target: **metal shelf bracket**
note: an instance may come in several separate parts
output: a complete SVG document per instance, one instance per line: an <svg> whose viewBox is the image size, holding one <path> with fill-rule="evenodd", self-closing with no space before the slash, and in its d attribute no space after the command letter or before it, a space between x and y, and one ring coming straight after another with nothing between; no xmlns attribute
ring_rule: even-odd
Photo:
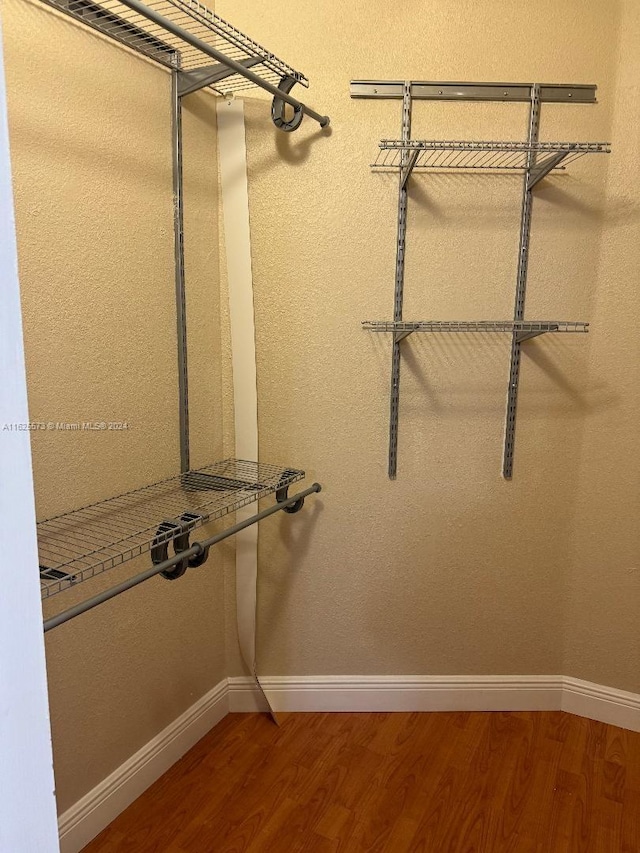
<svg viewBox="0 0 640 853"><path fill-rule="evenodd" d="M514 333L515 338L518 343L521 343L525 341L546 333L548 331L555 331L553 328L548 330L533 331L523 332L518 332Z"/></svg>
<svg viewBox="0 0 640 853"><path fill-rule="evenodd" d="M394 343L398 343L406 338L412 334L416 330L412 329L400 331L394 333Z"/></svg>
<svg viewBox="0 0 640 853"><path fill-rule="evenodd" d="M528 177L526 188L529 191L564 160L572 152L568 151L559 152L545 161L544 164L536 168L532 169Z"/></svg>
<svg viewBox="0 0 640 853"><path fill-rule="evenodd" d="M405 167L403 169L401 177L401 185L402 189L405 189L408 180L416 164L420 152L417 150L412 152Z"/></svg>

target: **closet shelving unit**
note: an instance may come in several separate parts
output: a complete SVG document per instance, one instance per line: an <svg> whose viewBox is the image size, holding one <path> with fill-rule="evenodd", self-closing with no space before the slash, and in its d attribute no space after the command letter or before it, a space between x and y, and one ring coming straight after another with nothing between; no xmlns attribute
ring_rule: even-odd
<svg viewBox="0 0 640 853"><path fill-rule="evenodd" d="M525 341L546 333L586 333L590 329L587 322L560 320L524 320L533 197L533 191L537 184L553 171L564 169L572 162L586 155L610 153L610 144L603 142L540 142L539 137L541 103L589 104L595 102L596 85L548 84L463 83L412 81L351 81L351 97L367 99L398 99L402 101L401 139L382 140L371 168L375 172L395 172L399 176L395 283L393 320L368 320L361 324L365 330L392 334L392 353L388 473L390 479L396 479L397 472L400 375L402 342L413 333L505 333L511 335L511 345L502 472L505 479L512 479L521 348ZM406 321L403 317L404 280L408 202L407 184L413 172L449 171L520 172L523 176L520 234L513 320L451 321L425 320ZM411 117L413 100L524 102L529 104L528 133L525 141L411 140Z"/></svg>
<svg viewBox="0 0 640 853"><path fill-rule="evenodd" d="M155 557L167 557L169 543L205 524L220 518L303 479L304 471L282 469L277 466L233 459L220 462L39 522L38 532L42 593L44 599L149 551ZM169 519L177 523L175 527L170 526Z"/></svg>
<svg viewBox="0 0 640 853"><path fill-rule="evenodd" d="M195 0L101 0L42 0L55 9L167 69L171 83L171 96L174 211L175 289L177 325L178 391L180 446L180 473L172 478L38 522L39 555L42 598L48 598L142 554L151 553L152 568L44 622L46 631L157 574L173 580L206 560L210 546L277 511L296 512L302 507L305 497L321 490L317 483L290 497L288 487L304 478L303 470L230 458L193 471L190 466L187 337L183 233L182 98L205 87L224 97L256 85L272 94L271 118L278 129L287 132L296 131L305 115L326 127L330 120L289 94L295 85L309 86L305 76ZM274 493L276 504L200 543L189 541L192 530ZM285 104L293 108L288 116Z"/></svg>

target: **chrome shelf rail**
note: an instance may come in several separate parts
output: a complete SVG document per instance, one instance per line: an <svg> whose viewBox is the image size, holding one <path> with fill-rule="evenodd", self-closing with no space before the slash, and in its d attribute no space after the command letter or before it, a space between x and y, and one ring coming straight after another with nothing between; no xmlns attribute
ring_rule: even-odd
<svg viewBox="0 0 640 853"><path fill-rule="evenodd" d="M371 331L392 333L392 363L390 395L388 474L394 480L397 474L401 342L415 332L456 333L510 333L511 341L502 473L507 480L512 478L520 368L521 346L525 341L546 333L588 332L589 323L574 321L528 321L524 319L534 188L550 171L563 169L575 160L589 154L609 154L612 148L608 142L543 142L539 140L541 103L591 104L596 102L596 86L579 84L497 83L362 80L351 82L351 97L361 99L402 99L401 139L381 141L375 161L370 165L374 172L395 172L398 176L398 206L396 252L396 283L394 297L393 321L363 321L363 328ZM513 321L404 321L402 317L407 218L407 183L414 172L456 171L519 172L523 174L521 213ZM528 131L526 141L413 140L410 136L412 104L413 100L514 102L529 103Z"/></svg>
<svg viewBox="0 0 640 853"><path fill-rule="evenodd" d="M220 518L273 493L285 494L290 485L303 479L304 471L237 459L227 459L70 512L40 521L37 525L42 599L47 598L149 551L166 552L169 544L176 546L176 540L206 523Z"/></svg>
<svg viewBox="0 0 640 853"><path fill-rule="evenodd" d="M412 100L451 101L523 102L529 104L533 83L475 82L410 81ZM584 104L596 102L596 86L592 84L539 84L539 102ZM353 99L403 99L406 81L361 80L350 82L350 94Z"/></svg>

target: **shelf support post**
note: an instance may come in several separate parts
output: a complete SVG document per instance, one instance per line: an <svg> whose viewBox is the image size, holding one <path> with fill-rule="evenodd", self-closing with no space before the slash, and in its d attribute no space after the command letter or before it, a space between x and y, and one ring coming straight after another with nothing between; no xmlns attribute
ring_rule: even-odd
<svg viewBox="0 0 640 853"><path fill-rule="evenodd" d="M408 176L409 154L404 148L401 154L401 167L399 173L399 181L396 265L394 303L394 322L402 321L407 215L407 190L406 185ZM401 339L394 335L392 358L390 406L389 449L388 472L389 479L395 480L397 472L400 372L401 348L400 343ZM411 133L411 110L412 106L411 83L406 81L403 86L402 131L402 142L409 142Z"/></svg>
<svg viewBox="0 0 640 853"><path fill-rule="evenodd" d="M514 321L522 321L524 318L533 197L531 179L536 160L534 151L529 149L523 183L523 190L517 280L514 315ZM507 404L503 461L503 478L512 479L519 377L520 369L522 336L516 331L512 336ZM528 143L531 146L538 142L540 121L540 84L532 84L529 118Z"/></svg>
<svg viewBox="0 0 640 853"><path fill-rule="evenodd" d="M180 90L181 72L176 69L171 71L172 160L174 215L174 242L175 288L177 332L178 380L180 455L181 473L187 473L190 465L189 438L189 413L188 390L186 309L184 258L184 215L183 182L182 108Z"/></svg>

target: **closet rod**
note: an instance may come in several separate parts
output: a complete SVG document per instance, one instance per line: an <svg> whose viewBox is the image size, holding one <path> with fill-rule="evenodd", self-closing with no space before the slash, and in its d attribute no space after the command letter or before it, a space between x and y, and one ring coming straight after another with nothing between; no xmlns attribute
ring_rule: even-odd
<svg viewBox="0 0 640 853"><path fill-rule="evenodd" d="M230 68L250 81L255 85L271 93L275 98L288 103L298 112L302 112L317 121L321 127L329 126L330 120L328 116L323 116L290 95L286 92L263 79L244 65L232 59L157 12L138 0L121 0L121 2L180 38L198 50Z"/></svg>
<svg viewBox="0 0 640 853"><path fill-rule="evenodd" d="M300 509L305 497L321 491L321 485L316 482L305 490L283 500L264 510L201 542L195 542L188 548L115 586L96 595L44 621L44 631L46 632L107 601L143 582L173 567L186 558L200 556L204 550L279 511L289 508L293 511Z"/></svg>

